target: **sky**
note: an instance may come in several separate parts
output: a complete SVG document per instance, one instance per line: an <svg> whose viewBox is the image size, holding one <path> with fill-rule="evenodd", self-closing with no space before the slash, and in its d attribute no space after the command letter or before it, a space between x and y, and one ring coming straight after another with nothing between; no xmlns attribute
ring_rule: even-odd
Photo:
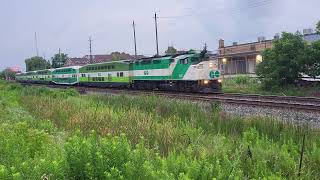
<svg viewBox="0 0 320 180"><path fill-rule="evenodd" d="M285 31L294 32L308 28L313 28L320 19L319 9L320 5L320 0L184 0L62 0L0 0L0 21L1 25L0 32L1 37L0 46L0 70L9 67L20 67L23 71L25 67L24 60L36 55L35 32L37 33L38 55L50 59L59 49L71 57L81 57L89 53L89 36L93 38L92 47L93 54L106 54L116 51L134 54L132 22L134 20L136 24L137 45L138 53L149 56L156 54L154 14L156 11L158 18L159 51L163 54L169 44L180 50L202 49L205 43L210 51L215 51L218 47L218 39L224 39L228 45L237 42L242 43L256 41L258 36L265 36L268 40L276 34Z"/></svg>

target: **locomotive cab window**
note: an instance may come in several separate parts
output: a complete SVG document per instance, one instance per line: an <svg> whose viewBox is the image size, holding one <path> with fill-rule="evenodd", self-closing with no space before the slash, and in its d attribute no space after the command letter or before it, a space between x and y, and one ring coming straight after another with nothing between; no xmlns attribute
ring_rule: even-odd
<svg viewBox="0 0 320 180"><path fill-rule="evenodd" d="M184 58L186 59L181 59L179 63L182 64L188 64L188 58Z"/></svg>

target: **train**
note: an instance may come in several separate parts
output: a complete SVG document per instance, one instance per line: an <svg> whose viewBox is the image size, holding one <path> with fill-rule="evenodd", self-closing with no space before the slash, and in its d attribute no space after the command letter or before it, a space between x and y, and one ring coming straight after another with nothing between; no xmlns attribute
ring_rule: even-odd
<svg viewBox="0 0 320 180"><path fill-rule="evenodd" d="M222 84L221 74L215 61L209 59L208 55L203 51L200 52L190 51L188 53L155 57L145 58L134 60L127 60L113 61L93 64L89 64L82 66L63 67L54 69L49 69L20 73L16 75L16 81L23 83L56 84L60 85L77 86L106 87L104 88L126 88L138 90L159 90L168 91L191 92L216 93L221 91L221 82Z"/></svg>

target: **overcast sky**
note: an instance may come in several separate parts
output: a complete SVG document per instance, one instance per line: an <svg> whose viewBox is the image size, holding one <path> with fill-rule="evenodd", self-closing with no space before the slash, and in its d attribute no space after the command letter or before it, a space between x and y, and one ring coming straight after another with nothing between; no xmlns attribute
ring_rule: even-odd
<svg viewBox="0 0 320 180"><path fill-rule="evenodd" d="M168 45L173 45L178 49L201 49L207 43L209 50L216 50L220 38L225 39L227 44L234 42L246 42L255 41L259 35L272 38L276 32L288 31L293 32L307 28L314 28L316 23L320 18L319 8L320 0L186 0L54 0L0 0L0 19L1 25L0 32L1 36L0 47L0 69L11 66L17 66L25 70L24 59L36 55L34 33L37 31L39 55L44 56L48 59L60 49L71 57L81 57L89 52L88 38L92 35L93 43L93 54L104 54L116 51L122 51L134 54L134 47L132 33L132 19L136 22L138 54L151 55L156 54L153 12L158 12L159 42L160 52L164 52Z"/></svg>

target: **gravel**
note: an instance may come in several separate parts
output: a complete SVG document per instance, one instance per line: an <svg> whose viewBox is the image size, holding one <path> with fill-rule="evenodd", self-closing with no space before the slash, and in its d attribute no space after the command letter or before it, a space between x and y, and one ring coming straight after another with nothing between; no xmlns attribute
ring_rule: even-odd
<svg viewBox="0 0 320 180"><path fill-rule="evenodd" d="M221 108L223 112L225 112L229 115L233 116L248 117L267 117L277 119L281 121L286 122L294 123L300 125L308 125L311 127L316 128L320 128L320 113L309 112L293 110L289 109L264 107L258 106L239 105L229 104L221 104Z"/></svg>

